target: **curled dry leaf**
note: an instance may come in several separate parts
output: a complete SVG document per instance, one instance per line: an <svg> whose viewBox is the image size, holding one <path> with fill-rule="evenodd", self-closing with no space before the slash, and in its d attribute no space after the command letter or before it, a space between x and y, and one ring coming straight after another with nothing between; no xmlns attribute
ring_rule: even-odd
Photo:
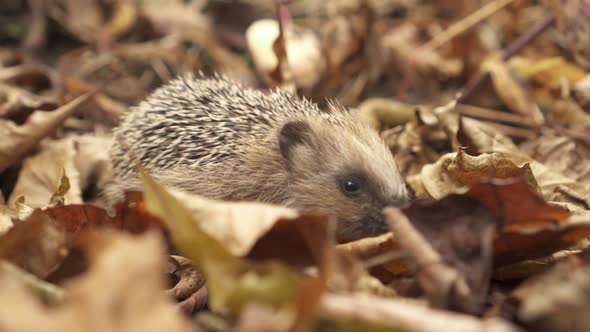
<svg viewBox="0 0 590 332"><path fill-rule="evenodd" d="M508 180L504 181L498 180L494 180L488 183L481 183L473 185L470 189L465 192L466 195L479 201L492 213L503 230L517 229L527 227L537 227L560 222L565 220L571 215L568 211L560 207L546 203L528 184L522 181Z"/></svg>
<svg viewBox="0 0 590 332"><path fill-rule="evenodd" d="M311 212L299 214L293 209L265 203L253 202L228 202L211 200L200 196L171 189L170 194L189 211L192 219L202 231L222 244L225 249L235 256L251 258L257 260L276 259L303 266L321 262L322 257L319 253L327 241L332 241L331 219L326 215ZM277 246L282 247L280 251L275 250Z"/></svg>
<svg viewBox="0 0 590 332"><path fill-rule="evenodd" d="M201 229L202 223L196 222L191 209L142 171L141 171L147 208L155 215L159 217L165 222L178 249L186 256L191 259L204 274L208 282L207 286L210 292L210 306L215 310L225 309L234 312L239 312L243 306L250 302L258 302L285 309L293 308L293 302L299 289L304 285L307 278L290 268L275 261L252 263L236 257L217 240Z"/></svg>
<svg viewBox="0 0 590 332"><path fill-rule="evenodd" d="M0 84L0 99L2 102L0 105L0 118L5 119L11 119L16 122L20 122L21 119L25 119L32 112L36 110L44 110L48 111L57 107L57 105L49 99L38 96L29 92L30 91L6 84Z"/></svg>
<svg viewBox="0 0 590 332"><path fill-rule="evenodd" d="M375 129L380 130L390 128L407 123L415 118L415 106L394 100L390 99L373 97L364 101L358 106L358 110L362 118Z"/></svg>
<svg viewBox="0 0 590 332"><path fill-rule="evenodd" d="M547 88L552 87L559 83L561 79L566 79L571 82L574 83L582 79L587 74L584 70L574 64L567 61L561 57L554 57L538 59L539 60L523 57L514 57L509 60L508 63L509 68L513 70L521 76L531 79L546 86Z"/></svg>
<svg viewBox="0 0 590 332"><path fill-rule="evenodd" d="M202 13L204 3L199 1L191 2L187 2L180 0L144 0L139 3L141 13L158 29L165 32L175 32L197 30L209 31L210 27L210 18Z"/></svg>
<svg viewBox="0 0 590 332"><path fill-rule="evenodd" d="M185 300L205 285L205 280L202 274L194 268L192 261L182 256L170 256L170 259L177 263L173 265L176 267L172 273L175 277L179 279L177 283L170 289L166 290L166 292L178 300Z"/></svg>
<svg viewBox="0 0 590 332"><path fill-rule="evenodd" d="M524 143L520 147L524 152L528 153L531 157L540 162L548 168L578 182L587 183L590 181L590 164L585 162L590 155L583 145L569 137L560 135L554 132L546 131L544 135L535 140Z"/></svg>
<svg viewBox="0 0 590 332"><path fill-rule="evenodd" d="M52 308L45 307L24 287L23 282L8 274L0 273L0 294L0 305L4 308L0 313L0 326L3 331L64 331L77 330L92 331L119 330L140 332L155 331L195 331L188 320L183 316L161 290L164 285L162 274L164 248L157 234L152 233L137 237L108 232L88 236L84 242L90 257L90 267L85 274L66 283L64 287L68 300Z"/></svg>
<svg viewBox="0 0 590 332"><path fill-rule="evenodd" d="M78 172L74 162L76 153L75 142L70 139L55 141L46 141L42 142L39 153L24 160L17 182L9 200L9 206L13 206L17 198L24 196L28 206L35 208L49 206L51 198L55 195L60 187L65 190L60 193L64 203L69 204L77 204L82 203L82 195ZM62 186L67 178L68 184L68 189Z"/></svg>
<svg viewBox="0 0 590 332"><path fill-rule="evenodd" d="M384 48L390 49L396 62L402 64L403 67L410 66L416 68L418 71L426 73L434 73L449 77L458 75L462 69L462 62L457 59L447 59L435 50L430 48L423 48L419 47L418 36L418 32L414 25L406 24L388 33L382 38L381 43Z"/></svg>
<svg viewBox="0 0 590 332"><path fill-rule="evenodd" d="M590 130L590 114L586 111L572 99L568 98L569 99L557 99L552 103L551 112L549 113L549 117L552 122L563 126L569 128L583 132ZM590 141L590 137L586 139Z"/></svg>
<svg viewBox="0 0 590 332"><path fill-rule="evenodd" d="M85 42L91 42L95 41L100 29L104 23L103 16L103 12L101 9L99 1L93 0L84 0L80 1L72 0L49 0L46 5L47 13L63 27L75 37Z"/></svg>
<svg viewBox="0 0 590 332"><path fill-rule="evenodd" d="M57 268L67 254L66 239L64 231L49 217L40 211L36 211L25 221L15 223L13 227L6 233L0 236L0 259L8 261L31 273L40 278L44 278Z"/></svg>
<svg viewBox="0 0 590 332"><path fill-rule="evenodd" d="M537 105L533 103L525 90L517 80L512 75L505 62L501 61L498 57L493 57L484 62L483 68L490 72L495 91L505 104L514 112L523 114L532 118L539 125L544 123L543 115Z"/></svg>
<svg viewBox="0 0 590 332"><path fill-rule="evenodd" d="M586 216L576 216L556 224L549 222L541 226L531 227L530 226L514 227L508 230L503 230L498 233L495 243L495 254L496 266L501 266L527 260L541 258L552 254L557 251L573 247L590 236L590 217Z"/></svg>
<svg viewBox="0 0 590 332"><path fill-rule="evenodd" d="M519 167L511 161L505 156L499 153L486 153L475 157L467 155L462 149L455 153L449 153L440 158L436 163L427 165L422 168L420 174L409 177L408 182L416 193L417 197L439 199L450 193L489 179L497 179L520 178L525 180L528 185L536 191L540 191L539 187L528 164Z"/></svg>
<svg viewBox="0 0 590 332"><path fill-rule="evenodd" d="M318 37L310 30L298 26L288 25L284 32L284 39L287 59L289 68L297 86L304 88L311 88L319 81L325 69L326 64L322 54ZM253 58L259 72L268 80L273 81L270 76L272 72L276 71L279 66L279 60L273 48L275 42L279 36L280 31L279 24L276 20L264 19L252 23L246 32L246 39L248 44L248 48Z"/></svg>
<svg viewBox="0 0 590 332"><path fill-rule="evenodd" d="M37 111L30 115L24 124L18 125L11 121L5 120L0 120L0 132L4 135L0 142L0 172L7 168L32 149L40 140L49 135L59 127L69 117L78 112L85 103L89 101L91 94L85 94L58 108L52 111L48 112Z"/></svg>

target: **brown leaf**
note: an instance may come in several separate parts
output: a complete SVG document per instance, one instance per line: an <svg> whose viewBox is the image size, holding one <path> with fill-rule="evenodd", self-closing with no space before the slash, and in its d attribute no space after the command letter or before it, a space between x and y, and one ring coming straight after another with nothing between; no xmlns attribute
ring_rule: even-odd
<svg viewBox="0 0 590 332"><path fill-rule="evenodd" d="M293 209L263 203L249 202L232 202L214 201L195 195L174 191L173 195L191 211L193 218L205 232L221 243L228 251L237 256L246 256L250 258L259 260L278 259L297 265L303 265L320 262L322 258L319 254L323 245L333 237L329 224L330 220L327 216L310 213L299 214ZM278 246L282 250L275 250Z"/></svg>
<svg viewBox="0 0 590 332"><path fill-rule="evenodd" d="M78 112L83 105L90 99L91 94L85 94L58 108L50 112L45 112L37 111L30 115L27 120L23 125L19 125L7 120L0 120L0 131L4 136L0 141L0 172L11 165L30 150L43 138L49 135L54 131L70 116Z"/></svg>
<svg viewBox="0 0 590 332"><path fill-rule="evenodd" d="M6 84L0 84L0 100L3 102L0 105L0 118L5 119L9 119L17 123L22 123L34 110L43 110L48 111L56 108L58 106L49 99L41 97L31 93L27 90Z"/></svg>
<svg viewBox="0 0 590 332"><path fill-rule="evenodd" d="M48 14L64 28L80 40L89 43L95 41L104 22L103 12L98 1L94 0L52 0L46 5Z"/></svg>
<svg viewBox="0 0 590 332"><path fill-rule="evenodd" d="M159 219L150 214L145 208L141 193L135 192L127 193L127 200L120 203L115 207L115 216L111 217L105 209L89 204L76 204L52 207L42 210L41 213L50 217L66 230L67 234L74 237L83 230L90 228L99 228L103 227L124 230L134 233L141 233L153 227L161 229L161 224Z"/></svg>
<svg viewBox="0 0 590 332"><path fill-rule="evenodd" d="M6 260L39 277L44 278L57 268L67 253L65 233L52 219L41 211L37 210L25 221L17 221L9 231L0 237L0 259Z"/></svg>
<svg viewBox="0 0 590 332"><path fill-rule="evenodd" d="M85 274L64 284L68 300L51 309L42 306L36 298L24 288L22 282L5 273L0 274L0 305L4 308L0 313L0 325L3 331L29 332L42 330L51 332L75 330L93 331L120 330L135 332L164 331L195 331L188 319L182 316L178 310L161 290L164 285L161 272L163 267L162 255L164 249L157 235L152 233L137 237L110 232L87 236L84 242L90 257L90 268Z"/></svg>
<svg viewBox="0 0 590 332"><path fill-rule="evenodd" d="M450 193L486 180L493 179L497 179L520 178L525 180L528 185L536 191L540 191L532 171L528 164L519 167L511 161L505 156L499 153L486 153L475 157L468 155L460 149L457 153L449 153L440 158L436 163L425 165L419 174L410 177L406 180L416 192L427 197L438 199Z"/></svg>
<svg viewBox="0 0 590 332"><path fill-rule="evenodd" d="M521 261L539 258L547 256L557 251L571 247L590 236L590 217L573 217L567 220L556 223L547 223L543 225L518 227L498 231L494 245L496 265L497 267Z"/></svg>
<svg viewBox="0 0 590 332"><path fill-rule="evenodd" d="M587 296L587 290L590 285L590 265L580 266L580 260L573 259L564 261L546 273L530 279L520 286L514 293L518 300L522 302L518 312L519 319L532 329L542 332L557 331L585 331L590 323L590 317L587 313L590 308L590 302Z"/></svg>
<svg viewBox="0 0 590 332"><path fill-rule="evenodd" d="M26 199L27 205L35 208L48 206L52 197L63 183L64 174L68 180L68 189L60 193L65 204L77 204L82 203L82 197L79 174L74 163L76 152L75 143L71 138L57 141L46 141L42 142L40 152L24 160L17 182L9 200L9 206L14 206L15 200L23 195Z"/></svg>
<svg viewBox="0 0 590 332"><path fill-rule="evenodd" d="M521 230L527 228L541 227L547 225L561 222L567 219L570 215L568 211L560 207L548 204L523 181L505 180L507 181L492 181L488 183L481 183L473 185L465 194L470 197L477 200L489 209L496 219L499 224L501 230Z"/></svg>
<svg viewBox="0 0 590 332"><path fill-rule="evenodd" d="M538 124L544 123L543 115L536 104L535 105L527 94L525 90L513 76L506 64L497 57L492 57L485 62L483 67L490 72L495 91L505 104L514 112L523 114L531 117Z"/></svg>

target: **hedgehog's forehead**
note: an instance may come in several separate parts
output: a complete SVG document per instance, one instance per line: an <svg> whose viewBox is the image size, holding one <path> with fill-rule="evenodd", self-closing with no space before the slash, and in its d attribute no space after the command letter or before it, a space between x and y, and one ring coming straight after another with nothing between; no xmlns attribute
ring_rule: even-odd
<svg viewBox="0 0 590 332"><path fill-rule="evenodd" d="M396 166L392 155L389 149L375 130L364 124L346 126L336 125L332 128L327 127L324 146L325 161L332 163L331 167L337 172L346 172L357 173L368 177L372 182L378 186L383 195L390 196L402 196L404 187L403 181Z"/></svg>

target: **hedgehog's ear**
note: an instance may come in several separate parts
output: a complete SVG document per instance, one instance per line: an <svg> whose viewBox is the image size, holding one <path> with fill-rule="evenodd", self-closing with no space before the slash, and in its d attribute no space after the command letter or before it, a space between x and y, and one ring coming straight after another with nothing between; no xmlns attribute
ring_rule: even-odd
<svg viewBox="0 0 590 332"><path fill-rule="evenodd" d="M279 146L280 152L285 159L291 160L294 147L301 144L311 145L312 141L313 130L312 129L308 122L299 120L291 121L284 124L279 133Z"/></svg>

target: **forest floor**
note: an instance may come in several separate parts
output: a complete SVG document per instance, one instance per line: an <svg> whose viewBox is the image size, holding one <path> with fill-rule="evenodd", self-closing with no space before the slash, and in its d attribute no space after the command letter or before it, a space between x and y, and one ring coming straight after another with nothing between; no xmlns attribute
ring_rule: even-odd
<svg viewBox="0 0 590 332"><path fill-rule="evenodd" d="M368 0L248 1L2 0L0 10L0 331L402 331L589 331L590 321L590 92L590 2L586 0L510 0L474 1ZM181 73L201 71L203 75L222 74L246 86L264 91L278 87L327 107L330 99L355 110L382 135L416 200L403 207L388 207L383 213L393 232L348 243L335 243L331 216L256 203L221 202L167 188L142 171L143 192L132 192L110 211L96 204L111 175L108 151L113 139L112 132L126 113L158 87Z"/></svg>

